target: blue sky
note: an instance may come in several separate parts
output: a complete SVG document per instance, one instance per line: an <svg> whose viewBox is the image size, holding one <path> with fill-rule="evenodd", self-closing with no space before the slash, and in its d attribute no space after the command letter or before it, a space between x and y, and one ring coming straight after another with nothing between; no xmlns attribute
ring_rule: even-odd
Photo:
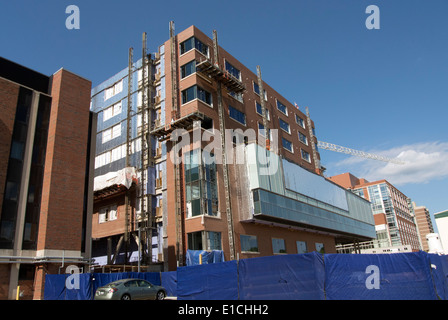
<svg viewBox="0 0 448 320"><path fill-rule="evenodd" d="M307 105L315 122L318 139L351 148L406 160L407 164L402 166L321 150L322 163L327 169L328 176L349 172L369 180L387 179L418 204L426 206L432 214L448 208L448 132L446 124L448 117L448 26L446 19L448 4L447 0L368 0L300 0L159 1L130 0L126 1L108 1L17 0L0 2L0 55L48 75L63 67L91 80L94 87L127 66L128 50L132 45L138 58L141 50L141 35L144 30L148 33L148 47L153 53L169 36L169 20L175 21L176 31L180 32L193 24L211 37L214 29L218 30L219 44L255 72L257 64L261 66L264 80L289 100L297 103L303 111ZM68 30L65 26L66 6L76 4L80 10L80 30ZM368 16L365 12L368 5L377 5L380 10L380 30L368 30L364 24Z"/></svg>

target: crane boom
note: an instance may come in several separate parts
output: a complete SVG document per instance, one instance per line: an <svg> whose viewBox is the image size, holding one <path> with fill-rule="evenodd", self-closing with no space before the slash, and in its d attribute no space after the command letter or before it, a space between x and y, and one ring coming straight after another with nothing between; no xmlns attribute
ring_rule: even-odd
<svg viewBox="0 0 448 320"><path fill-rule="evenodd" d="M397 159L393 159L382 156L377 155L345 147L322 141L318 141L317 147L323 149L338 152L365 158L376 160L398 164L402 165L406 163Z"/></svg>

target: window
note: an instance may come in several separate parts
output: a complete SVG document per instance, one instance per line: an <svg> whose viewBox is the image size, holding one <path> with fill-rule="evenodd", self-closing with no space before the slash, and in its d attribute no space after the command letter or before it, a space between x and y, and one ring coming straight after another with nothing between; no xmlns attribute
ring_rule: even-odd
<svg viewBox="0 0 448 320"><path fill-rule="evenodd" d="M188 249L193 250L222 250L221 239L221 232L203 231L196 232L188 233L187 238L188 236ZM205 240L205 246L203 245Z"/></svg>
<svg viewBox="0 0 448 320"><path fill-rule="evenodd" d="M111 155L111 162L113 162L125 157L126 155L126 145L121 145L117 147L113 149L112 148Z"/></svg>
<svg viewBox="0 0 448 320"><path fill-rule="evenodd" d="M237 93L233 91L229 92L228 94L237 100L242 103L244 103L243 98L243 93L241 92L237 92Z"/></svg>
<svg viewBox="0 0 448 320"><path fill-rule="evenodd" d="M254 82L253 83L254 92L259 95L260 95L260 91L258 83ZM267 102L267 95L266 90L262 90L264 91L264 98Z"/></svg>
<svg viewBox="0 0 448 320"><path fill-rule="evenodd" d="M279 101L277 99L277 109L283 113L283 114L288 115L288 114L286 106Z"/></svg>
<svg viewBox="0 0 448 320"><path fill-rule="evenodd" d="M258 122L258 130L259 134L263 136L263 137L267 136L265 134L264 125L262 123ZM270 134L269 140L273 141L272 140L272 133L271 131L269 132Z"/></svg>
<svg viewBox="0 0 448 320"><path fill-rule="evenodd" d="M209 231L207 232L206 233L207 246L206 250L222 250L221 239L221 233L219 232L215 232Z"/></svg>
<svg viewBox="0 0 448 320"><path fill-rule="evenodd" d="M305 241L296 241L297 251L298 254L305 253L309 252L307 250L307 245Z"/></svg>
<svg viewBox="0 0 448 320"><path fill-rule="evenodd" d="M199 99L204 102L208 104L208 105L212 105L212 103L211 94L205 90L199 87L197 87L198 99Z"/></svg>
<svg viewBox="0 0 448 320"><path fill-rule="evenodd" d="M112 221L117 219L117 206L115 205L99 209L99 223L103 223L108 221Z"/></svg>
<svg viewBox="0 0 448 320"><path fill-rule="evenodd" d="M226 60L225 63L225 67L226 71L227 71L234 77L239 80L241 80L241 74L240 70L236 68L232 65Z"/></svg>
<svg viewBox="0 0 448 320"><path fill-rule="evenodd" d="M259 252L257 236L245 235L240 235L241 249L242 252Z"/></svg>
<svg viewBox="0 0 448 320"><path fill-rule="evenodd" d="M272 238L272 243L273 253L276 254L282 254L286 253L286 248L284 239Z"/></svg>
<svg viewBox="0 0 448 320"><path fill-rule="evenodd" d="M5 191L5 199L8 200L17 201L18 199L19 190L18 187L19 187L18 183L11 181L7 181Z"/></svg>
<svg viewBox="0 0 448 320"><path fill-rule="evenodd" d="M293 147L292 142L291 142L288 140L284 138L282 138L282 146L286 149L291 152L293 152Z"/></svg>
<svg viewBox="0 0 448 320"><path fill-rule="evenodd" d="M261 115L262 115L262 108L261 104L256 101L256 112ZM265 108L266 118L269 122L270 118L269 110Z"/></svg>
<svg viewBox="0 0 448 320"><path fill-rule="evenodd" d="M117 137L121 135L121 124L120 124L115 125L115 126L105 130L102 133L102 143L104 143Z"/></svg>
<svg viewBox="0 0 448 320"><path fill-rule="evenodd" d="M320 253L325 253L325 248L323 243L315 243L315 247L317 252Z"/></svg>
<svg viewBox="0 0 448 320"><path fill-rule="evenodd" d="M198 216L203 214L211 216L216 216L218 211L217 182L216 179L216 166L214 162L210 163L212 161L203 161L199 164L200 149L196 149L185 154L185 182L186 190L187 212L187 216L190 217Z"/></svg>
<svg viewBox="0 0 448 320"><path fill-rule="evenodd" d="M209 49L208 51L208 46L203 43L199 40L194 37L191 37L185 41L180 44L180 53L183 54L189 51L194 48L196 49L203 54L208 57Z"/></svg>
<svg viewBox="0 0 448 320"><path fill-rule="evenodd" d="M239 122L244 125L246 124L246 118L244 113L236 109L231 106L229 106L229 114L230 118L231 118Z"/></svg>
<svg viewBox="0 0 448 320"><path fill-rule="evenodd" d="M138 287L138 280L133 280L135 281L129 281L124 284L124 286L129 287Z"/></svg>
<svg viewBox="0 0 448 320"><path fill-rule="evenodd" d="M202 241L202 233L201 231L197 231L199 232L188 233L188 249L193 250L203 250Z"/></svg>
<svg viewBox="0 0 448 320"><path fill-rule="evenodd" d="M188 63L182 66L181 67L181 77L182 79L196 72L196 62L197 61L193 60Z"/></svg>
<svg viewBox="0 0 448 320"><path fill-rule="evenodd" d="M11 145L11 149L10 156L12 159L21 160L23 159L24 151L24 143L16 140L13 140Z"/></svg>
<svg viewBox="0 0 448 320"><path fill-rule="evenodd" d="M302 159L307 160L305 161L311 162L310 155L308 152L302 149L301 150L301 155Z"/></svg>
<svg viewBox="0 0 448 320"><path fill-rule="evenodd" d="M122 110L122 104L123 103L119 102L103 110L103 121L105 121L119 114L121 114Z"/></svg>
<svg viewBox="0 0 448 320"><path fill-rule="evenodd" d="M281 129L288 133L290 133L290 128L289 124L280 118L279 119L279 124Z"/></svg>
<svg viewBox="0 0 448 320"><path fill-rule="evenodd" d="M308 143L306 135L302 134L304 133L299 132L298 134L299 136L299 140L306 145L308 145Z"/></svg>
<svg viewBox="0 0 448 320"><path fill-rule="evenodd" d="M212 106L212 98L210 93L200 87L196 85L193 86L183 91L182 90L181 96L182 94L182 104L184 104L191 101L195 99L198 99L202 101L211 106Z"/></svg>
<svg viewBox="0 0 448 320"><path fill-rule="evenodd" d="M119 93L122 92L123 88L123 79L112 86L106 89L105 90L104 100L106 100Z"/></svg>
<svg viewBox="0 0 448 320"><path fill-rule="evenodd" d="M303 119L299 116L296 114L295 116L297 124L298 124L303 128L305 128L305 124L304 119Z"/></svg>

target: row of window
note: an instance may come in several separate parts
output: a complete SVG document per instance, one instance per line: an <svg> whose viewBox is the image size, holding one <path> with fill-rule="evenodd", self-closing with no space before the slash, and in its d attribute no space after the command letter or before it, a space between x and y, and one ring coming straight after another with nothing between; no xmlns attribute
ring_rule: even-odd
<svg viewBox="0 0 448 320"><path fill-rule="evenodd" d="M249 235L240 235L241 245L241 252L259 253L258 239L257 236ZM285 254L287 253L285 240L280 238L271 238L272 246L272 250L273 254ZM303 241L296 241L296 249L298 254L310 252L308 248L307 242ZM324 243L315 243L315 250L321 253L325 253Z"/></svg>
<svg viewBox="0 0 448 320"><path fill-rule="evenodd" d="M198 231L196 232L188 233L187 237L188 239L188 249L193 250L222 250L221 237L221 232L205 231ZM241 253L259 253L258 239L257 236L249 235L240 235L241 247ZM323 243L315 243L313 248L308 248L308 243L304 241L296 241L296 253L300 254L310 252L315 250L320 253L325 253L325 248ZM272 254L286 254L287 250L285 240L281 238L271 238L272 248Z"/></svg>
<svg viewBox="0 0 448 320"><path fill-rule="evenodd" d="M102 143L109 141L118 137L121 136L121 123L107 129L102 132Z"/></svg>
<svg viewBox="0 0 448 320"><path fill-rule="evenodd" d="M282 137L282 144L283 148L284 148L292 153L294 152L293 149L293 143L290 141ZM301 151L301 155L302 159L306 160L307 162L311 162L311 160L310 153L304 150L305 149L300 149Z"/></svg>
<svg viewBox="0 0 448 320"><path fill-rule="evenodd" d="M122 92L123 88L123 80L121 80L110 87L106 89L105 88L104 100L107 100L112 97L121 92Z"/></svg>
<svg viewBox="0 0 448 320"><path fill-rule="evenodd" d="M103 166L126 157L126 143L118 146L95 157L95 169L96 169ZM131 154L138 152L141 150L141 139L139 138L131 142Z"/></svg>
<svg viewBox="0 0 448 320"><path fill-rule="evenodd" d="M180 44L180 48L181 54L183 54L190 50L194 48L203 54L208 57L209 53L208 46L207 46L199 40L194 37L191 37L185 41ZM193 60L180 67L181 73L181 77L182 79L196 72L196 62L197 61ZM231 75L237 79L241 81L241 71L230 63L229 61L225 60L225 70ZM287 116L288 116L288 111L286 105L281 102L277 99L277 109ZM258 84L253 80L253 89L256 94L260 95L260 89ZM304 128L306 127L303 120L296 114L296 121ZM267 95L266 90L263 90L264 99L267 100ZM261 114L261 104L259 113Z"/></svg>
<svg viewBox="0 0 448 320"><path fill-rule="evenodd" d="M99 211L99 223L104 223L104 222L116 220L118 216L117 213L117 205L111 205L113 206L105 207L101 208Z"/></svg>
<svg viewBox="0 0 448 320"><path fill-rule="evenodd" d="M195 99L198 99L213 107L212 96L209 92L197 85L195 85L181 92L182 105ZM208 47L193 36L180 44L181 55L194 48L208 57L209 54ZM229 105L229 117L238 122L246 126L246 117L245 113ZM196 72L196 61L193 60L180 67L181 75L182 79ZM239 80L241 80L241 71L226 60L225 63L225 68L228 73ZM288 116L288 110L285 104L276 99L277 109L286 116ZM289 123L280 118L279 119L279 125L281 129L290 134L291 131ZM293 153L293 146L292 142L282 137L282 143L283 147ZM301 148L301 158L311 163L310 154ZM295 121L303 128L305 128L305 120L295 113ZM299 139L303 144L308 145L307 136L300 132L298 133ZM260 90L259 85L255 82L253 82L253 88L254 92L260 95ZM262 107L260 103L256 102L256 112L262 116ZM266 117L270 122L270 115L268 110L266 108ZM266 90L263 91L264 99L267 100ZM264 129L264 125L258 124L259 129Z"/></svg>

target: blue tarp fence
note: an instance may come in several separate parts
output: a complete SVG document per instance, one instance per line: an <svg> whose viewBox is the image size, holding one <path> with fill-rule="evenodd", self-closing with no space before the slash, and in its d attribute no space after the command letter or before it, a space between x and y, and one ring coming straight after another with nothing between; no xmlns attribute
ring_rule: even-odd
<svg viewBox="0 0 448 320"><path fill-rule="evenodd" d="M180 267L175 272L147 273L132 272L109 274L80 274L80 289L67 289L66 282L68 275L47 275L44 298L55 300L85 300L92 299L96 288L109 282L122 278L142 278L165 287L169 296L176 296L178 300L427 300L448 300L448 256L431 254L421 251L410 253L378 254L322 254L315 252L303 254L272 256Z"/></svg>
<svg viewBox="0 0 448 320"><path fill-rule="evenodd" d="M203 264L208 264L212 263L223 262L225 261L224 256L224 254L222 250L214 250L210 251L202 250L187 250L186 257L186 264L187 266L191 266ZM200 263L200 259L201 261L203 263ZM201 255L201 260L200 258Z"/></svg>
<svg viewBox="0 0 448 320"><path fill-rule="evenodd" d="M67 274L57 274L55 275L47 274L45 278L44 300L92 300L96 289L109 283L120 279L133 278L144 279L156 285L161 285L165 287L168 295L172 295L176 294L175 289L177 280L173 277L173 272L164 272L163 275L159 272L122 272L120 273L84 273L78 274L79 278L74 280L74 276Z"/></svg>

